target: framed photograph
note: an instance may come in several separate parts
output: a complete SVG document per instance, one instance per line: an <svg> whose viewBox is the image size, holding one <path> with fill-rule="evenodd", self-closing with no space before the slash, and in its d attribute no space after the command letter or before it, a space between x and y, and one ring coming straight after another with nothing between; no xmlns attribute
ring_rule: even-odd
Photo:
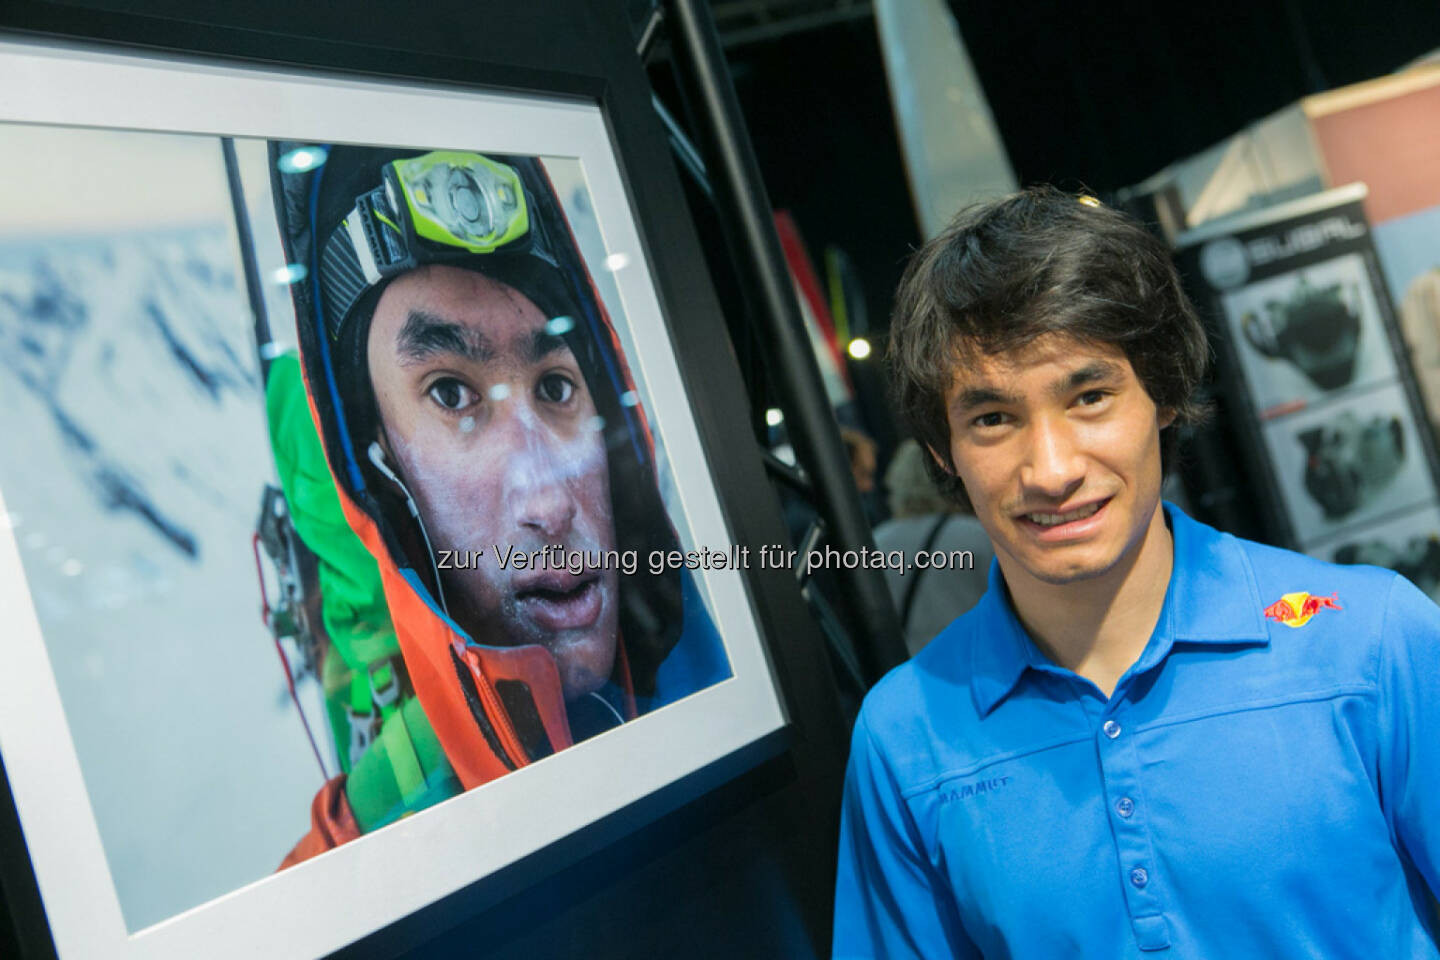
<svg viewBox="0 0 1440 960"><path fill-rule="evenodd" d="M1396 378L1395 361L1362 257L1353 253L1256 282L1224 294L1221 298L1229 331L1262 421L1299 410L1328 395L1388 382Z"/></svg>
<svg viewBox="0 0 1440 960"><path fill-rule="evenodd" d="M1264 424L1264 433L1291 521L1306 549L1344 529L1358 527L1434 500L1434 485L1406 397L1398 385L1390 385L1328 405Z"/></svg>
<svg viewBox="0 0 1440 960"><path fill-rule="evenodd" d="M603 110L594 102L0 41L0 434L0 606L6 617L0 678L0 753L55 949L64 958L311 957L351 943L776 734L787 722L748 571L767 562L727 518L717 477L727 469L705 445Z"/></svg>

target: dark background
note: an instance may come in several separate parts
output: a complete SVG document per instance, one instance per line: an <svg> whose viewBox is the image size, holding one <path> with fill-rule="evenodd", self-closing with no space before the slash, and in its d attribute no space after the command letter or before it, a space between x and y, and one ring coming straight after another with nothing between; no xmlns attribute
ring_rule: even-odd
<svg viewBox="0 0 1440 960"><path fill-rule="evenodd" d="M1212 145L1303 96L1385 74L1440 45L1440 5L1429 0L1383 0L1369 4L1336 0L1222 0L1201 4L1142 3L1137 0L1027 0L1017 5L951 3L1021 182L1081 180L1105 192L1140 181L1170 163Z"/></svg>
<svg viewBox="0 0 1440 960"><path fill-rule="evenodd" d="M1017 0L1006 2L950 2L1019 183L1053 182L1072 189L1083 185L1103 195L1141 181L1169 164L1213 145L1303 96L1388 73L1440 46L1440 4L1432 0L1233 0L1188 4L1123 0ZM837 22L809 30L796 12L794 32L766 37L747 23L731 28L727 56L772 201L794 213L815 259L828 242L849 252L862 272L872 324L884 326L906 254L920 239L903 169L873 17L851 13ZM776 0L771 33L786 29L783 14L803 5ZM853 4L803 4L834 9L836 18ZM717 15L743 5L716 0Z"/></svg>
<svg viewBox="0 0 1440 960"><path fill-rule="evenodd" d="M1430 0L1265 0L1186 4L1117 0L1024 0L982 3L949 2L1019 184L1050 182L1072 191L1083 187L1105 199L1310 94L1383 75L1440 47L1440 4ZM921 241L898 141L871 5L860 0L713 0L712 6L771 202L793 214L818 271L826 245L841 247L854 263L865 296L873 358L849 364L862 403L854 421L880 441L881 470L904 428L892 419L884 401L883 352L892 295L909 254ZM663 44L647 70L656 89L677 115L683 108ZM706 221L702 202L698 220L711 262L724 258L723 242ZM751 395L766 398L762 362L756 362ZM744 311L722 281L728 317ZM1262 527L1253 518L1236 530L1258 535ZM648 0L629 0L638 23Z"/></svg>

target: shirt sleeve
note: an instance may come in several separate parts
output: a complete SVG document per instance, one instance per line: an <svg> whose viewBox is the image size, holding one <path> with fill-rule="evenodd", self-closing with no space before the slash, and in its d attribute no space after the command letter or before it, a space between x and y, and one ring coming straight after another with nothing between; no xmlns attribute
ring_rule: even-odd
<svg viewBox="0 0 1440 960"><path fill-rule="evenodd" d="M1382 632L1379 665L1379 775L1382 810L1400 847L1422 875L1432 895L1440 895L1440 735L1440 608L1406 579L1395 576Z"/></svg>
<svg viewBox="0 0 1440 960"><path fill-rule="evenodd" d="M962 932L952 893L928 863L918 832L890 770L869 733L863 713L854 730L844 790L834 926L833 957L838 960L857 958L948 958L980 960L981 954Z"/></svg>

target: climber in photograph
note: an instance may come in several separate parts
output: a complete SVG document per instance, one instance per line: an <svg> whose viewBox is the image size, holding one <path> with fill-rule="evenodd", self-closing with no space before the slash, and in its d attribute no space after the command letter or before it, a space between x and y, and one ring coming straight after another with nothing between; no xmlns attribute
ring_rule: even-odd
<svg viewBox="0 0 1440 960"><path fill-rule="evenodd" d="M337 776L315 800L312 831L286 862L295 862L457 791L469 789L728 677L724 650L689 571L626 566L620 558L678 549L678 540L659 491L654 441L609 316L580 255L564 211L538 158L471 153L272 143L273 180L288 262L305 266L308 279L293 286L305 385L345 519L377 565L400 656L347 666L365 675L390 666L398 683L389 710L377 702L378 787ZM285 161L298 149L324 160L301 171ZM546 562L560 556L587 558L583 564ZM360 796L361 788L384 795L385 804Z"/></svg>

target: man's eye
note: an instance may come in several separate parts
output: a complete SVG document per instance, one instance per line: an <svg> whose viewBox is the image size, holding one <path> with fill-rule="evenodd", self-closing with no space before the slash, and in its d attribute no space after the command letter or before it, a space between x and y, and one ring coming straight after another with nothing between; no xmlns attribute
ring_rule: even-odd
<svg viewBox="0 0 1440 960"><path fill-rule="evenodd" d="M1004 421L1004 415L999 412L989 412L976 417L972 422L974 426L981 427L995 427L1001 425Z"/></svg>
<svg viewBox="0 0 1440 960"><path fill-rule="evenodd" d="M440 406L448 410L456 411L461 410L475 403L478 399L478 395L462 382L456 379L447 377L437 381L429 388L428 395Z"/></svg>
<svg viewBox="0 0 1440 960"><path fill-rule="evenodd" d="M1094 405L1102 402L1106 398L1107 392L1100 390L1091 390L1082 393L1078 399L1079 403L1083 405Z"/></svg>
<svg viewBox="0 0 1440 960"><path fill-rule="evenodd" d="M548 403L562 404L568 402L573 395L575 388L573 381L566 376L556 373L548 373L541 377L537 385L537 396Z"/></svg>

